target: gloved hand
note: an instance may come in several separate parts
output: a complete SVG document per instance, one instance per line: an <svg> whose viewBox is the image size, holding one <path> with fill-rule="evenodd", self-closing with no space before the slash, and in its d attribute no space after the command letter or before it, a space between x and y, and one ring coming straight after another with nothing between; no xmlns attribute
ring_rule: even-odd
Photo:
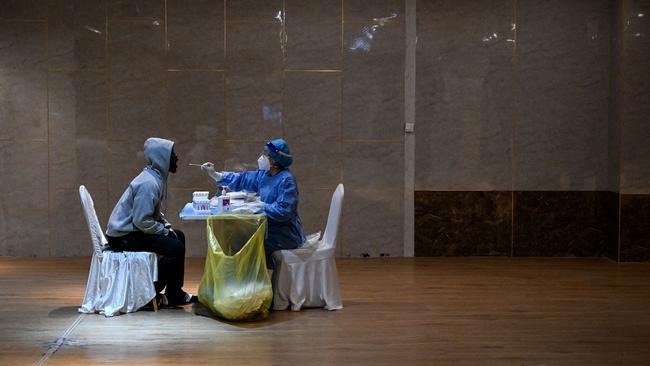
<svg viewBox="0 0 650 366"><path fill-rule="evenodd" d="M214 164L211 162L207 162L203 164L202 163L201 168L202 170L207 172L208 175L214 180L218 183L222 178L222 174L220 172L216 172L214 168Z"/></svg>

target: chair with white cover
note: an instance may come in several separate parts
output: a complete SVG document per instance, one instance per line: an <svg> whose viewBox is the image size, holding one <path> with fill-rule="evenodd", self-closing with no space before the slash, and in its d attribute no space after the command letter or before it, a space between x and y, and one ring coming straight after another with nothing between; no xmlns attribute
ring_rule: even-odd
<svg viewBox="0 0 650 366"><path fill-rule="evenodd" d="M80 185L79 192L94 249L84 298L81 307L77 310L82 313L99 313L109 317L123 313L135 312L155 298L156 292L154 284L158 277L157 258L156 253L146 252L114 252L105 248L108 243L99 223L91 196L84 185ZM154 310L157 310L156 301L153 301Z"/></svg>
<svg viewBox="0 0 650 366"><path fill-rule="evenodd" d="M332 197L326 227L322 239L312 243L310 239L303 247L292 250L282 250L274 252L276 267L273 274L274 294L273 310L285 310L290 306L293 311L298 311L303 307L323 307L328 310L337 310L343 307L339 291L337 270L335 260L336 243L344 193L344 185L339 183Z"/></svg>

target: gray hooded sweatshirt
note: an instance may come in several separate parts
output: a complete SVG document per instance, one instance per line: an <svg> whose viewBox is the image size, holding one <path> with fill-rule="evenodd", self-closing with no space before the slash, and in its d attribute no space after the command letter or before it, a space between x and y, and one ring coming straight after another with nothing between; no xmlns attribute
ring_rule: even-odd
<svg viewBox="0 0 650 366"><path fill-rule="evenodd" d="M144 155L149 163L138 176L133 179L117 203L110 216L107 228L107 235L114 237L120 237L134 231L139 231L148 234L168 235L169 231L164 225L165 221L161 211L161 206L166 194L166 184L169 171L170 158L174 142L169 140L158 138L150 138L145 141L144 148Z"/></svg>

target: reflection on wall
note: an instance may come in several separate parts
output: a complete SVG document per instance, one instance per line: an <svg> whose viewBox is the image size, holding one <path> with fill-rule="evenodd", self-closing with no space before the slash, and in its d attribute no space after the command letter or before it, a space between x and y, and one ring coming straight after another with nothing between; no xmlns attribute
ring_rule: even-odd
<svg viewBox="0 0 650 366"><path fill-rule="evenodd" d="M265 140L285 137L296 157L292 170L298 179L301 197L300 211L307 233L324 229L331 193L340 181L347 187L338 255L354 257L403 254L405 163L405 71L406 45L417 41L415 190L435 193L422 195L429 206L450 214L430 213L424 221L453 229L452 234L434 230L437 245L423 251L429 254L525 255L524 248L546 255L581 255L585 250L628 259L650 257L649 235L627 218L645 217L650 187L649 58L649 1L432 0L416 2L417 37L406 38L405 0L296 0L180 1L106 0L98 1L11 1L0 8L0 148L4 158L0 164L0 255L89 255L91 249L76 190L83 183L93 195L102 224L129 181L143 168L142 143L149 135L175 139L181 161L179 173L170 179L168 213L173 219L194 190L212 189L211 179L186 164L211 160L222 170L254 169ZM541 231L524 229L547 217L560 218L541 223L551 229L573 215L581 218L568 226L578 239L598 232L598 247L577 246L568 238L566 247L517 246L515 240ZM188 235L188 255L204 256L204 229L195 223L177 223ZM618 221L618 211L608 216L621 192L621 245L612 249L609 220ZM488 228L490 241L474 245L469 238L481 238ZM487 212L498 220L480 222L478 214ZM548 204L540 201L548 191L558 192ZM473 220L458 224L458 217Z"/></svg>
<svg viewBox="0 0 650 366"><path fill-rule="evenodd" d="M197 222L181 223L174 217L195 190L214 189L209 177L186 164L213 160L218 168L233 170L254 169L265 140L280 137L287 139L296 157L292 169L299 182L302 220L308 233L324 229L331 195L339 182L346 184L345 219L338 245L338 255L360 257L362 253L400 256L403 214L398 201L391 200L391 190L402 191L401 182L387 173L401 171L403 82L403 2L265 0L219 1L118 1L84 2L64 0L48 2L10 2L0 10L0 89L0 149L3 153L0 216L0 255L88 255L92 252L76 189L84 183L93 196L101 223L105 225L113 206L131 179L143 168L142 144L149 135L173 139L180 159L179 172L169 178L168 215L188 235L188 256L205 255L204 227ZM372 47L357 55L351 44L365 30L374 37ZM369 187L363 174L373 174L375 184Z"/></svg>
<svg viewBox="0 0 650 366"><path fill-rule="evenodd" d="M637 217L648 217L646 195L650 194L650 146L646 142L650 137L649 110L650 46L647 41L649 1L493 1L421 1L417 3L418 39L417 57L416 138L416 199L416 211L427 213L416 219L416 253L503 255L480 241L468 246L467 235L458 240L458 221L472 220L471 235L493 238L495 232L511 231L510 255L531 256L607 256L616 260L647 260L650 256L649 232L634 225ZM499 231L493 231L494 213L478 219L474 212L492 210L482 196L509 194L511 224Z"/></svg>

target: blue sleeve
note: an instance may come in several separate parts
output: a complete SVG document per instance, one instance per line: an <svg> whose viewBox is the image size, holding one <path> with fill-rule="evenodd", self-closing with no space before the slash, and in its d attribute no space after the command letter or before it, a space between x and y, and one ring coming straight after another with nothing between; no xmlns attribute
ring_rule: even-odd
<svg viewBox="0 0 650 366"><path fill-rule="evenodd" d="M296 183L293 178L283 179L278 188L278 192L277 199L273 202L266 202L264 209L264 213L269 219L280 222L285 222L293 219L296 215L298 203L298 192Z"/></svg>
<svg viewBox="0 0 650 366"><path fill-rule="evenodd" d="M243 190L251 192L258 192L259 180L259 174L260 170L255 171L247 171L239 173L229 172L223 172L222 178L218 183L225 186L229 189L233 191L241 191Z"/></svg>

